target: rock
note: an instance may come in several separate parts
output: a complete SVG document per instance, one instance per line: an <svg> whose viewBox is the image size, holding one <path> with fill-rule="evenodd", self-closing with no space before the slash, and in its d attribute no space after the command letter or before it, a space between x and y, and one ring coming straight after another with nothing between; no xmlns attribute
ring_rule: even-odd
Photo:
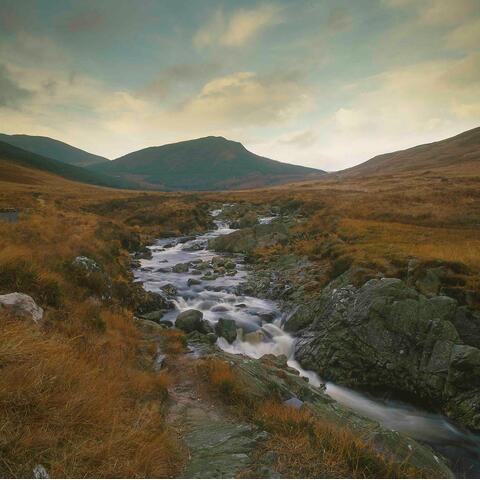
<svg viewBox="0 0 480 480"><path fill-rule="evenodd" d="M193 275L202 275L202 271L197 269L193 269L190 273Z"/></svg>
<svg viewBox="0 0 480 480"><path fill-rule="evenodd" d="M36 304L32 297L23 293L15 292L10 294L0 295L0 308L3 308L10 312L15 316L32 320L36 325L42 325L43 321L43 309Z"/></svg>
<svg viewBox="0 0 480 480"><path fill-rule="evenodd" d="M132 297L135 307L135 311L137 315L142 316L148 313L162 311L166 311L172 308L172 303L161 294L154 292L149 292L144 290L141 285L135 285L135 287L132 291Z"/></svg>
<svg viewBox="0 0 480 480"><path fill-rule="evenodd" d="M72 261L72 265L78 269L90 272L100 271L101 269L100 265L98 265L96 261L88 257L84 256L78 256Z"/></svg>
<svg viewBox="0 0 480 480"><path fill-rule="evenodd" d="M291 407L298 410L299 409L301 408L304 402L299 399L296 397L292 397L287 400L286 400L282 403L286 406Z"/></svg>
<svg viewBox="0 0 480 480"><path fill-rule="evenodd" d="M301 331L296 344L295 356L303 368L317 371L324 379L333 380L354 388L375 391L393 391L428 405L436 405L456 420L475 429L480 428L480 383L472 379L480 377L480 351L474 346L465 346L454 324L459 324L457 301L445 296L425 297L399 279L383 278L370 280L358 289L352 285L327 286L317 300L309 305L311 311L306 328Z"/></svg>
<svg viewBox="0 0 480 480"><path fill-rule="evenodd" d="M205 244L198 242L200 243L193 243L190 245L186 245L181 249L184 251L191 251L191 252L203 250L205 248Z"/></svg>
<svg viewBox="0 0 480 480"><path fill-rule="evenodd" d="M236 263L233 261L228 261L224 264L224 268L227 270L235 270L236 266Z"/></svg>
<svg viewBox="0 0 480 480"><path fill-rule="evenodd" d="M166 293L166 295L170 297L174 297L177 296L177 289L173 284L169 283L160 287L162 291Z"/></svg>
<svg viewBox="0 0 480 480"><path fill-rule="evenodd" d="M301 330L309 325L313 320L312 311L307 308L297 307L293 313L288 316L283 326L285 331L291 333L295 333Z"/></svg>
<svg viewBox="0 0 480 480"><path fill-rule="evenodd" d="M176 264L172 269L173 272L178 273L184 273L188 272L189 268L189 263L178 263L180 264Z"/></svg>
<svg viewBox="0 0 480 480"><path fill-rule="evenodd" d="M263 341L264 339L264 335L262 331L261 330L257 330L252 332L246 333L244 333L243 338L244 341L253 344L257 344Z"/></svg>
<svg viewBox="0 0 480 480"><path fill-rule="evenodd" d="M46 469L43 465L39 464L36 464L33 469L33 478L38 479L49 479L50 477Z"/></svg>
<svg viewBox="0 0 480 480"><path fill-rule="evenodd" d="M248 253L258 247L262 247L271 246L277 243L288 240L289 237L288 228L283 224L279 222L270 224L260 224L250 228L239 230L229 234L209 240L209 248L220 251L235 253Z"/></svg>
<svg viewBox="0 0 480 480"><path fill-rule="evenodd" d="M203 313L200 311L194 309L190 309L180 313L176 319L175 326L180 329L188 333L194 332L194 331L206 334L213 332L213 328L207 320L203 320Z"/></svg>
<svg viewBox="0 0 480 480"><path fill-rule="evenodd" d="M206 336L208 340L211 344L215 344L218 338L216 334L212 332L211 332L206 335Z"/></svg>
<svg viewBox="0 0 480 480"><path fill-rule="evenodd" d="M200 280L193 278L189 278L187 282L188 286L198 285L202 283L201 280Z"/></svg>
<svg viewBox="0 0 480 480"><path fill-rule="evenodd" d="M218 277L218 275L211 273L204 275L201 278L201 280L208 281L213 281L217 279Z"/></svg>
<svg viewBox="0 0 480 480"><path fill-rule="evenodd" d="M133 258L136 259L151 259L152 257L152 253L150 249L146 247L142 247L142 248L134 253L133 254Z"/></svg>
<svg viewBox="0 0 480 480"><path fill-rule="evenodd" d="M215 331L218 336L224 338L229 343L233 343L237 337L237 331L235 321L230 319L220 318L217 323L215 327Z"/></svg>
<svg viewBox="0 0 480 480"><path fill-rule="evenodd" d="M154 311L139 315L142 318L153 321L159 323L161 318L165 315L165 310L156 310L158 311Z"/></svg>
<svg viewBox="0 0 480 480"><path fill-rule="evenodd" d="M196 237L194 236L186 236L178 239L178 243L183 244L193 240L195 240Z"/></svg>

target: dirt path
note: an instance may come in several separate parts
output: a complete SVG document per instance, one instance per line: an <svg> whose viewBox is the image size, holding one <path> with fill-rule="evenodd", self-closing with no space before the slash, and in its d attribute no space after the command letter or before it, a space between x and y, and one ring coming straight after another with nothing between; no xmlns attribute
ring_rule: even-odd
<svg viewBox="0 0 480 480"><path fill-rule="evenodd" d="M171 401L170 409L166 417L166 422L177 434L188 450L189 454L185 469L182 473L181 478L235 478L251 464L251 457L257 442L264 436L255 426L241 422L232 416L221 404L210 397L200 388L199 379L194 367L194 360L185 355L170 359L169 366L174 382L169 390Z"/></svg>

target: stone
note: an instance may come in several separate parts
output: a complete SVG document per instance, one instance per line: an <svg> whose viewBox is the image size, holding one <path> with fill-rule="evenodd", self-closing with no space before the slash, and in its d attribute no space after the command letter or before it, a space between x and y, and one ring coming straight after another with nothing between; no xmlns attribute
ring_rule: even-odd
<svg viewBox="0 0 480 480"><path fill-rule="evenodd" d="M200 280L193 278L189 278L187 282L187 284L188 286L199 285L202 283L201 280Z"/></svg>
<svg viewBox="0 0 480 480"><path fill-rule="evenodd" d="M38 325L42 325L44 312L43 309L36 304L32 297L23 293L15 292L10 294L0 295L0 307L5 309L17 317L24 318L31 320Z"/></svg>
<svg viewBox="0 0 480 480"><path fill-rule="evenodd" d="M178 273L184 273L188 272L189 268L189 263L178 263L180 264L176 264L172 269L173 272Z"/></svg>
<svg viewBox="0 0 480 480"><path fill-rule="evenodd" d="M257 330L252 332L246 333L244 333L243 338L244 341L253 344L257 344L263 341L264 339L264 335L262 331L261 330Z"/></svg>
<svg viewBox="0 0 480 480"><path fill-rule="evenodd" d="M177 317L175 322L175 326L180 329L188 333L195 331L203 331L203 312L193 309L189 309L180 313Z"/></svg>
<svg viewBox="0 0 480 480"><path fill-rule="evenodd" d="M169 283L167 284L162 286L161 289L167 296L171 297L175 297L177 294L177 289L173 284Z"/></svg>
<svg viewBox="0 0 480 480"><path fill-rule="evenodd" d="M233 343L237 337L237 331L235 321L231 319L220 318L215 326L215 331L218 336L224 338L229 343Z"/></svg>

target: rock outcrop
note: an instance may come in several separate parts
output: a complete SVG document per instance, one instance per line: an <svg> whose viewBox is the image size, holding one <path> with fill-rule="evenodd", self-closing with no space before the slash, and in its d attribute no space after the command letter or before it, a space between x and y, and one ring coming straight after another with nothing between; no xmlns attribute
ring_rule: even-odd
<svg viewBox="0 0 480 480"><path fill-rule="evenodd" d="M221 251L233 253L248 253L259 247L264 247L274 245L280 242L286 241L289 237L288 229L286 225L280 222L275 222L270 224L259 224L252 227L239 230L229 234L212 239L209 243L209 248L217 251Z"/></svg>
<svg viewBox="0 0 480 480"><path fill-rule="evenodd" d="M455 325L468 322L475 324L478 319L470 312L458 307L455 300L446 296L424 296L398 279L382 278L369 281L359 288L336 281L325 288L319 298L307 306L299 308L287 322L291 330L301 329L296 347L296 358L304 368L314 370L324 379L330 379L352 387L373 391L389 391L439 409L463 424L476 429L480 428L480 351L476 346L467 344Z"/></svg>

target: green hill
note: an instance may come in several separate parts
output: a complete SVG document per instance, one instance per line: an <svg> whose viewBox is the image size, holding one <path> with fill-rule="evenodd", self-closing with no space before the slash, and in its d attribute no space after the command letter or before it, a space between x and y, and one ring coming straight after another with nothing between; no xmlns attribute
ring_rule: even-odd
<svg viewBox="0 0 480 480"><path fill-rule="evenodd" d="M228 140L222 137L209 136L203 138L139 150L109 162L93 165L91 169L117 177L130 180L145 188L167 190L213 190L246 188L268 186L302 180L308 177L325 173L320 170L284 163L259 156L249 151L240 143Z"/></svg>
<svg viewBox="0 0 480 480"><path fill-rule="evenodd" d="M120 181L111 178L107 175L57 161L19 148L7 143L0 141L0 159L15 163L24 166L55 174L74 181L104 186L120 188L128 188L133 186L125 181Z"/></svg>
<svg viewBox="0 0 480 480"><path fill-rule="evenodd" d="M0 141L7 143L27 151L55 160L72 165L84 167L97 163L108 161L105 157L98 156L72 146L60 141L48 137L24 135L12 135L0 134Z"/></svg>

